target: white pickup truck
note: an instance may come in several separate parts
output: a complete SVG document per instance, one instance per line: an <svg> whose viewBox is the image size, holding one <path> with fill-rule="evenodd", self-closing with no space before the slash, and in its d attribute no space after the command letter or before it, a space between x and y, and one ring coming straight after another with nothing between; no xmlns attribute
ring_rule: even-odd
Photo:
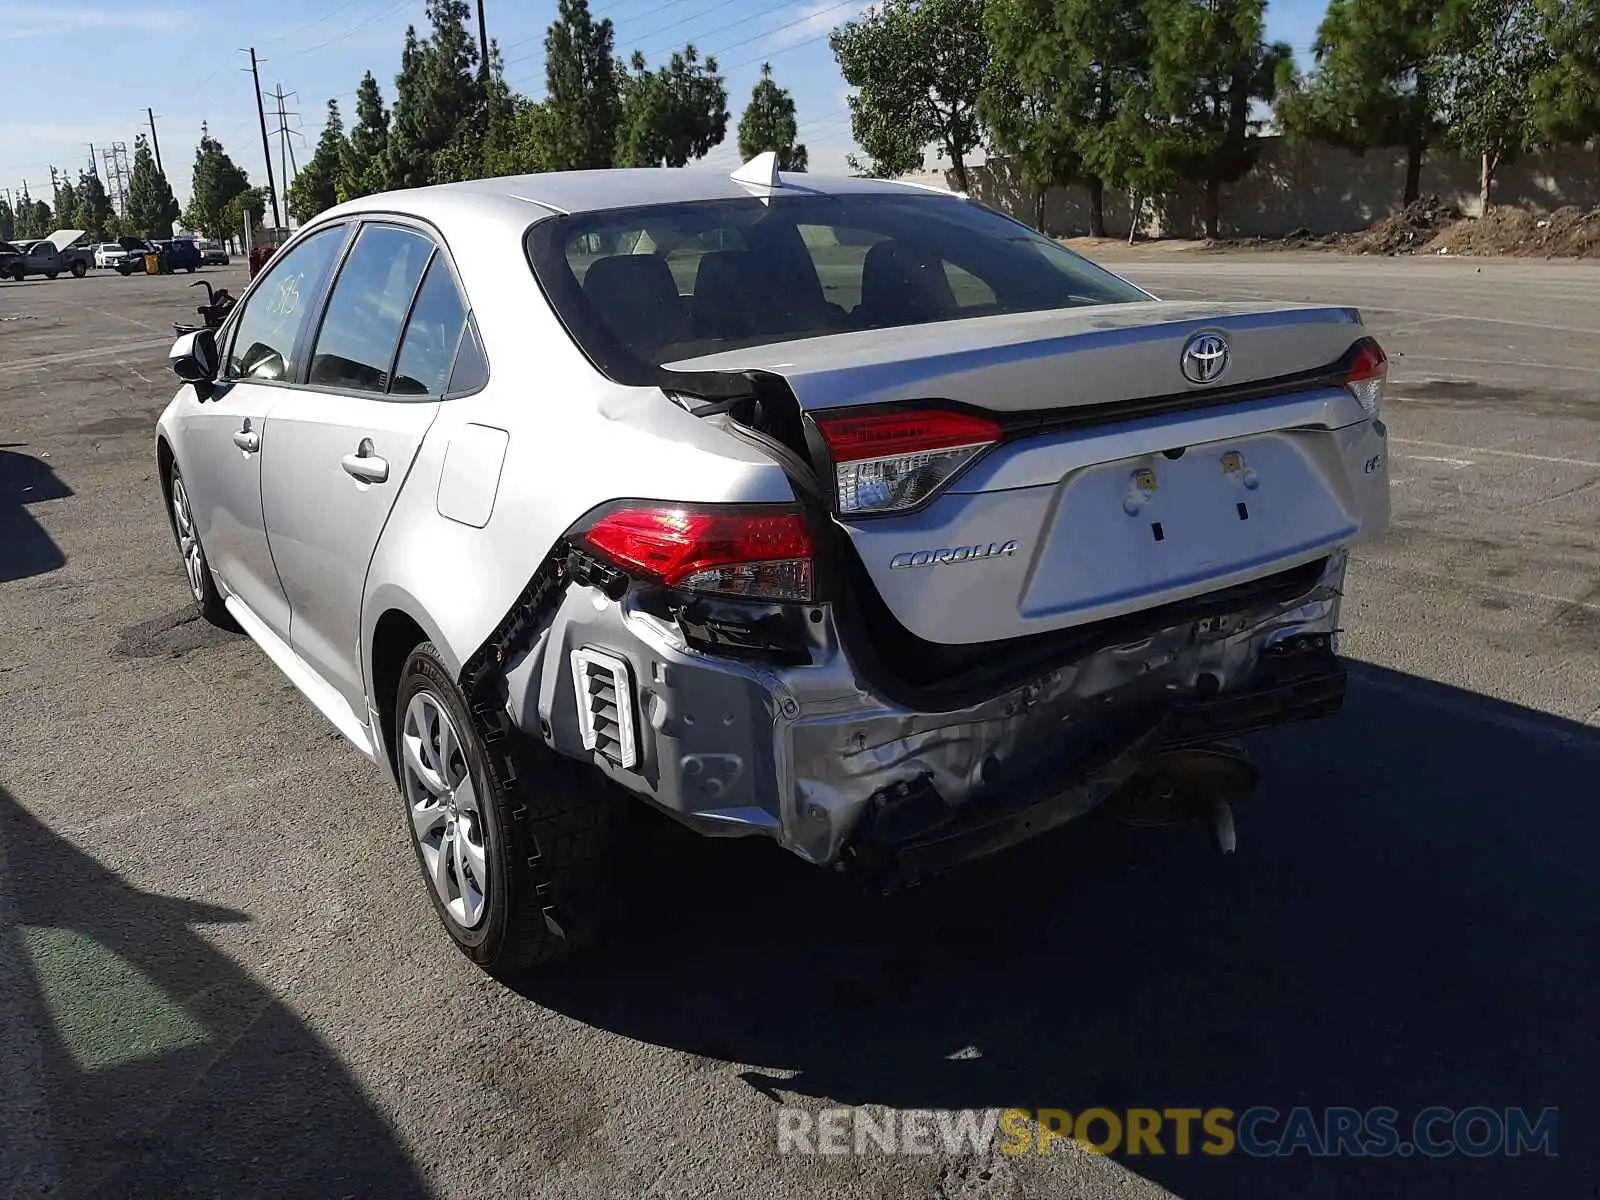
<svg viewBox="0 0 1600 1200"><path fill-rule="evenodd" d="M13 279L20 281L31 275L42 275L52 280L65 272L82 279L95 264L92 247L74 245L84 234L84 230L58 230L47 238L27 243L16 243L21 255L7 264Z"/></svg>

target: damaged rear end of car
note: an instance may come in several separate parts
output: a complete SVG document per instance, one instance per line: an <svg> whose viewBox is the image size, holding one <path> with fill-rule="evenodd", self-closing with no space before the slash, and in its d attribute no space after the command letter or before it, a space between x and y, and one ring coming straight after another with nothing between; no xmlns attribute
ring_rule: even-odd
<svg viewBox="0 0 1600 1200"><path fill-rule="evenodd" d="M612 380L648 389L772 459L792 484L792 504L720 504L621 494L572 523L521 601L463 674L519 729L709 836L765 836L816 865L850 866L892 885L999 850L1111 802L1139 821L1207 817L1231 848L1231 803L1254 783L1254 770L1231 740L1251 731L1337 712L1346 686L1336 641L1348 550L1388 524L1387 463L1380 409L1386 362L1355 311L1340 307L1162 303L1087 264L1065 271L1047 250L982 216L981 239L1011 267L989 278L958 236L913 237L899 214L860 216L866 259L854 304L770 263L799 262L828 211L805 197L798 215L776 199L735 223L747 248L696 250L692 281L672 258L681 234L705 232L666 213L625 250L602 221L546 220L529 234L536 275L576 341ZM673 271L678 286L622 326L605 307L606 277L661 277ZM978 303L953 306L951 285L970 273ZM737 255L756 248L775 277L752 276ZM954 206L964 201L895 195L894 204ZM573 270L572 244L595 259ZM743 306L714 298L725 284Z"/></svg>

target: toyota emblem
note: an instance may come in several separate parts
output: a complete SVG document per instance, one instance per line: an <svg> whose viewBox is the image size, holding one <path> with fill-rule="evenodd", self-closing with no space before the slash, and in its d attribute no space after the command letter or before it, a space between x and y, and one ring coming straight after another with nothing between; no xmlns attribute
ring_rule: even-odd
<svg viewBox="0 0 1600 1200"><path fill-rule="evenodd" d="M1192 383L1204 385L1216 382L1225 372L1229 362L1229 349L1226 339L1219 333L1199 333L1190 338L1183 348L1180 364L1184 377Z"/></svg>

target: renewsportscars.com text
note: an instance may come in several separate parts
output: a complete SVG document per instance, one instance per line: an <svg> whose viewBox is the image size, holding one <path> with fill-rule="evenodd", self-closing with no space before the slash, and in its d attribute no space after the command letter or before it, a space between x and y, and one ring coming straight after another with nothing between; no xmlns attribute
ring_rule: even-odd
<svg viewBox="0 0 1600 1200"><path fill-rule="evenodd" d="M1091 1108L1073 1112L1064 1109L906 1110L845 1107L816 1110L786 1107L777 1110L777 1147L782 1154L1049 1154L1055 1146L1071 1143L1091 1153L1134 1156L1243 1155L1254 1157L1409 1157L1558 1155L1558 1109L1430 1106L1407 1116L1391 1107L1278 1108L1259 1106L1237 1111L1229 1108Z"/></svg>

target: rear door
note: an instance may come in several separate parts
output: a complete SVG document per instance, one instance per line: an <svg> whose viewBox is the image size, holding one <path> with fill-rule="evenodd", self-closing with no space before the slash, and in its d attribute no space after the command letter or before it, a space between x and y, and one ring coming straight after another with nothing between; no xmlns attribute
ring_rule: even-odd
<svg viewBox="0 0 1600 1200"><path fill-rule="evenodd" d="M263 503L270 545L290 604L290 641L297 653L360 714L366 713L359 639L361 608L366 572L391 509L439 405L466 319L466 306L445 256L425 229L385 222L364 225L338 273L310 356L305 382L273 409L268 452L263 467Z"/></svg>

